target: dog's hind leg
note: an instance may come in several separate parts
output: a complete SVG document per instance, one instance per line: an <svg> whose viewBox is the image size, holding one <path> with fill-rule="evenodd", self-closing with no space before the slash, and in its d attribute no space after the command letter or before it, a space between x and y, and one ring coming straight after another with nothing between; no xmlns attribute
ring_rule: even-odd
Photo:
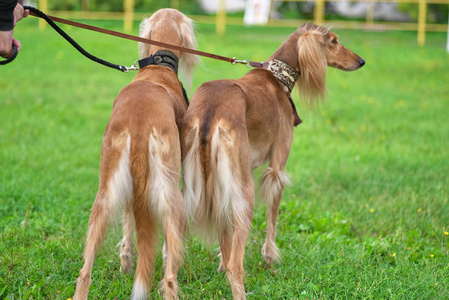
<svg viewBox="0 0 449 300"><path fill-rule="evenodd" d="M130 138L126 133L121 135L110 145L110 139L105 138L102 150L102 155L100 167L100 187L93 205L90 217L84 252L84 265L77 280L76 290L73 299L87 299L89 287L92 282L91 276L93 263L96 255L105 238L108 222L115 217L118 208L122 205L125 200L130 198L132 193L132 181L129 168L129 160Z"/></svg>
<svg viewBox="0 0 449 300"><path fill-rule="evenodd" d="M120 254L121 264L120 271L125 274L130 274L132 270L134 263L133 259L134 251L134 219L133 215L132 204L129 200L126 204L123 221L123 238L120 244Z"/></svg>
<svg viewBox="0 0 449 300"><path fill-rule="evenodd" d="M92 278L91 278L93 263L98 250L103 242L105 237L107 224L108 223L107 210L103 204L108 201L108 199L104 192L99 191L96 197L92 210L89 222L89 227L84 252L84 260L85 262L83 267L80 271L80 275L77 280L75 295L73 297L74 300L78 300L87 299L89 291L89 288L92 282Z"/></svg>
<svg viewBox="0 0 449 300"><path fill-rule="evenodd" d="M219 273L227 270L227 266L229 262L230 255L232 247L232 229L227 226L221 233L219 238L221 255L219 267L217 270Z"/></svg>
<svg viewBox="0 0 449 300"><path fill-rule="evenodd" d="M150 137L149 148L149 164L151 172L149 189L150 199L150 206L152 211L162 223L164 231L164 242L163 253L165 273L161 286L166 299L177 299L178 286L177 279L177 274L183 253L183 233L186 222L184 218L182 193L179 188L179 175L181 156L177 126L173 125L159 130L165 133L162 136L158 131L154 130Z"/></svg>
<svg viewBox="0 0 449 300"><path fill-rule="evenodd" d="M246 299L245 290L243 282L244 270L243 263L246 243L250 230L253 216L252 205L248 205L251 209L244 218L239 218L241 217L234 213L233 223L234 221L234 231L232 243L232 247L229 260L227 267L227 276L232 288L233 299L241 300L242 299ZM247 195L245 200L251 203L254 199L254 192Z"/></svg>
<svg viewBox="0 0 449 300"><path fill-rule="evenodd" d="M251 227L253 216L254 192L254 183L252 173L250 148L246 136L246 131L238 131L238 129L231 132L219 126L211 141L211 154L212 160L217 162L216 170L214 170L215 178L215 209L217 209L218 223L222 233L220 241L223 262L226 266L227 276L231 286L234 299L246 299L243 281L244 272L243 263L246 243ZM232 240L230 245L227 234L232 233ZM226 213L229 209L231 214L229 219ZM236 144L237 139L242 144ZM230 230L232 225L233 232Z"/></svg>
<svg viewBox="0 0 449 300"><path fill-rule="evenodd" d="M165 239L164 246L166 252L165 269L165 275L162 284L162 288L166 299L178 299L178 288L177 275L180 263L181 263L184 250L183 245L183 235L186 224L186 220L184 220L184 215L182 209L182 196L178 186L174 188L178 188L174 195L175 200L169 209L170 210L165 220L164 229L164 235Z"/></svg>

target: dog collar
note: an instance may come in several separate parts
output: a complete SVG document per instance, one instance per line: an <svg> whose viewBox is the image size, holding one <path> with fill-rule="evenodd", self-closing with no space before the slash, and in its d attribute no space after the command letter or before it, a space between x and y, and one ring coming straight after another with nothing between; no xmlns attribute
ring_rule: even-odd
<svg viewBox="0 0 449 300"><path fill-rule="evenodd" d="M300 73L286 63L276 59L274 59L264 63L261 67L271 72L284 86L284 90L286 94L291 105L294 117L294 127L302 123L302 121L299 117L297 112L296 107L291 97L291 92L293 88L295 83L299 77Z"/></svg>
<svg viewBox="0 0 449 300"><path fill-rule="evenodd" d="M140 69L150 65L158 65L167 67L173 70L177 75L178 69L178 59L176 55L172 52L167 50L158 50L155 54L143 59L137 61ZM189 105L189 100L186 92L181 82L181 85L184 99L187 105Z"/></svg>
<svg viewBox="0 0 449 300"><path fill-rule="evenodd" d="M150 55L149 57L142 59L138 61L139 67L141 69L147 66L152 65L158 65L168 67L174 71L176 75L178 71L178 59L176 55L172 52L167 50L158 50L154 55Z"/></svg>
<svg viewBox="0 0 449 300"><path fill-rule="evenodd" d="M300 73L292 67L282 61L275 59L273 59L264 63L262 68L268 70L280 81L281 81L288 90L290 93L294 87L295 83L299 77Z"/></svg>

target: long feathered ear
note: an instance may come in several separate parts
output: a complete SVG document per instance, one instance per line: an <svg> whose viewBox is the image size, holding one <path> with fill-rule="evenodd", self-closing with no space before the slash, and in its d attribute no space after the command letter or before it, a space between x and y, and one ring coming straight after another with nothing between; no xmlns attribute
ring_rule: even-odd
<svg viewBox="0 0 449 300"><path fill-rule="evenodd" d="M312 108L316 107L316 104L323 100L324 100L326 91L326 72L327 66L326 55L323 46L323 33L315 29L311 29L300 36L297 43L299 68L300 70L300 76L297 82L297 84L301 98L307 107Z"/></svg>
<svg viewBox="0 0 449 300"><path fill-rule="evenodd" d="M197 63L201 61L199 56L184 52L181 52L179 59L180 63L180 70L183 79L189 88L191 87L192 75ZM180 30L180 34L182 41L182 47L193 49L197 49L197 42L195 36L195 30L193 21L185 16L183 17L180 25L179 23Z"/></svg>
<svg viewBox="0 0 449 300"><path fill-rule="evenodd" d="M151 39L152 32L155 24L155 21L150 17L151 18L146 18L141 22L140 27L140 32L139 36L143 38ZM147 57L149 53L150 44L143 43L139 42L138 45L139 56L141 60L142 59Z"/></svg>

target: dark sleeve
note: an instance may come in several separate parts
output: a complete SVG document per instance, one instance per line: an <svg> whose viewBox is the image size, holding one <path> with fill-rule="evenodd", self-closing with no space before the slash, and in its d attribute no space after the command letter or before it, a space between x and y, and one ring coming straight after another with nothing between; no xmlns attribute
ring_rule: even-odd
<svg viewBox="0 0 449 300"><path fill-rule="evenodd" d="M13 29L14 25L14 17L13 13L14 9L17 4L17 0L0 0L0 31L9 31Z"/></svg>

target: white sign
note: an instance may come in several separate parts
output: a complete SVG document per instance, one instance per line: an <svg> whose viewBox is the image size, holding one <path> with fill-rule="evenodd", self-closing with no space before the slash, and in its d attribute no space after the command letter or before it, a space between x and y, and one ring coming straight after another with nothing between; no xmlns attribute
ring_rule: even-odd
<svg viewBox="0 0 449 300"><path fill-rule="evenodd" d="M271 0L248 0L246 3L246 7L244 17L244 23L250 25L265 25L268 21L270 10L271 4Z"/></svg>

